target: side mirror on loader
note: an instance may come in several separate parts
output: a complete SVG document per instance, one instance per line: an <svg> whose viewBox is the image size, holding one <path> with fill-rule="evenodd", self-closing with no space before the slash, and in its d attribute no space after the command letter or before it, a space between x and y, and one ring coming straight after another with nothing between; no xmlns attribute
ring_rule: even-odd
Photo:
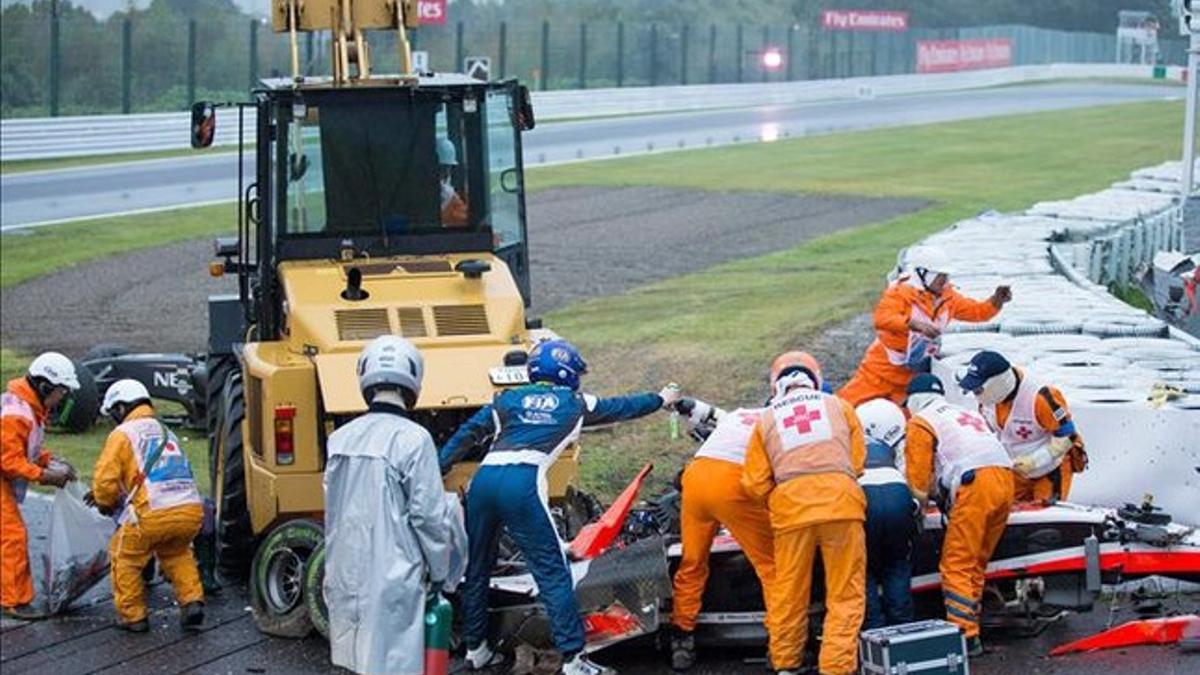
<svg viewBox="0 0 1200 675"><path fill-rule="evenodd" d="M201 101L193 104L191 111L191 148L200 149L210 147L215 139L216 123L216 107L212 102Z"/></svg>
<svg viewBox="0 0 1200 675"><path fill-rule="evenodd" d="M518 87L517 116L517 126L523 131L533 130L536 124L529 88L523 84Z"/></svg>

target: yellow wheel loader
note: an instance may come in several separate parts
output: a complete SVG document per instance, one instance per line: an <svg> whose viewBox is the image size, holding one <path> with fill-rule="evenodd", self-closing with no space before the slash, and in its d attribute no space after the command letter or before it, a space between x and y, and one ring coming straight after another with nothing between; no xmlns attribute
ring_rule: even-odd
<svg viewBox="0 0 1200 675"><path fill-rule="evenodd" d="M192 110L192 146L210 146L215 135L218 108L226 107L239 128L239 236L218 241L210 273L237 275L238 294L209 298L210 332L205 381L218 569L225 578L249 577L254 617L263 632L296 637L311 632L320 597L305 597L304 582L320 576L309 564L322 543L324 445L332 430L365 411L354 367L364 343L384 333L405 336L419 347L427 363L424 386L413 416L441 444L501 387L524 383L524 355L537 340L551 335L526 316L530 288L520 133L535 124L527 89L514 82L483 82L452 74L372 75L367 30L397 30L402 70L410 71L406 29L414 26L416 3L391 0L285 0L272 3L276 30L291 34L294 55L297 31L332 30L334 73L329 77L303 77L294 58L292 77L265 81L245 104L198 103ZM566 452L549 474L552 501L561 504L577 481L577 452ZM476 465L466 461L445 479L448 490L464 487ZM254 139L253 177L242 176L248 135Z"/></svg>

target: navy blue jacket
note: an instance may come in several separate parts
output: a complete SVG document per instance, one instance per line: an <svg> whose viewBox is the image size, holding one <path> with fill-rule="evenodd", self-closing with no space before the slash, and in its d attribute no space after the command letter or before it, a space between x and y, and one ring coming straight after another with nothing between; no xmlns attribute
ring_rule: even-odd
<svg viewBox="0 0 1200 675"><path fill-rule="evenodd" d="M652 413L661 408L664 401L655 393L645 393L605 398L580 393L566 387L543 384L532 384L502 391L496 395L492 404L484 406L462 425L439 452L439 460L443 474L475 447L484 447L487 454L505 453L512 460L504 463L519 463L549 466L563 450L577 439L583 426L599 425L638 418Z"/></svg>

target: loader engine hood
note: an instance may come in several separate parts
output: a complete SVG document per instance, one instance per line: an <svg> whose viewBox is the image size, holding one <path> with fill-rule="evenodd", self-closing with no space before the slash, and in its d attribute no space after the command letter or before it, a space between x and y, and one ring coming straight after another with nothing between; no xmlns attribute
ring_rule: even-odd
<svg viewBox="0 0 1200 675"><path fill-rule="evenodd" d="M457 408L489 404L496 389L489 371L503 366L506 352L530 349L530 333L526 330L523 300L505 262L488 253L338 261L288 261L278 267L285 296L285 340L292 352L307 355L315 362L325 412L336 414L351 414L365 411L355 372L358 355L368 341L380 335L393 334L408 338L420 349L425 361L425 373L418 408ZM361 275L364 299L352 300L343 296L353 269ZM455 269L463 261L478 261L490 264L490 270L470 276Z"/></svg>

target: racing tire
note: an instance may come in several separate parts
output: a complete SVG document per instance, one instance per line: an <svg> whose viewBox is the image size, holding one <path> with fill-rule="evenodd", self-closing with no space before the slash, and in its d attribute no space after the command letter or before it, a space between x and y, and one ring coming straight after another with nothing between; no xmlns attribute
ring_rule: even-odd
<svg viewBox="0 0 1200 675"><path fill-rule="evenodd" d="M98 414L100 402L98 390L92 372L78 361L74 363L80 387L70 395L68 407L59 421L61 425L66 431L76 434L86 432L94 425Z"/></svg>
<svg viewBox="0 0 1200 675"><path fill-rule="evenodd" d="M305 567L304 584L304 595L309 617L314 628L327 641L329 637L328 609L323 594L323 585L325 569L325 546L323 540L309 558Z"/></svg>
<svg viewBox="0 0 1200 675"><path fill-rule="evenodd" d="M252 615L256 625L261 632L268 635L287 638L304 638L314 630L306 597L306 579L307 563L323 542L323 528L316 522L297 518L277 525L261 542L251 564L250 589Z"/></svg>
<svg viewBox="0 0 1200 675"><path fill-rule="evenodd" d="M215 534L217 570L224 579L244 579L250 564L254 544L247 499L242 428L245 415L244 393L241 372L236 370L227 379L221 398L221 413L219 441L210 465L214 503L216 507Z"/></svg>

